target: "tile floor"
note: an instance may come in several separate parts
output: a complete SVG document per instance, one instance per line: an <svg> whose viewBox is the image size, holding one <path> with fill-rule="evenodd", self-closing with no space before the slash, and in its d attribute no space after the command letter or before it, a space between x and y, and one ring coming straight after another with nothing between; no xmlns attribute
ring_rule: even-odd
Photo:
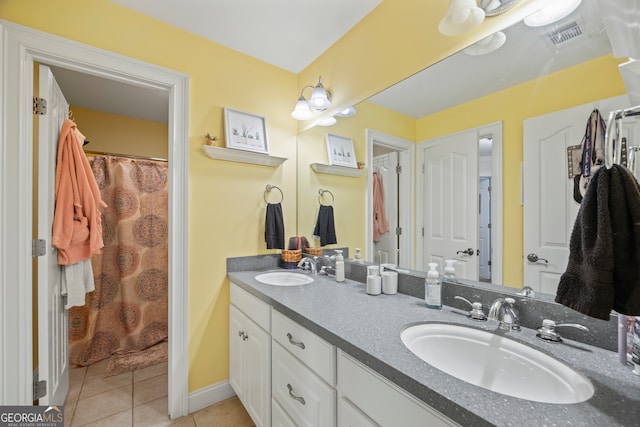
<svg viewBox="0 0 640 427"><path fill-rule="evenodd" d="M167 363L157 365L136 371L105 378L103 373L108 361L106 360L87 367L70 369L70 386L64 409L66 427L95 426L123 427L170 426L193 427L249 427L255 425L236 396L171 422L167 415Z"/></svg>

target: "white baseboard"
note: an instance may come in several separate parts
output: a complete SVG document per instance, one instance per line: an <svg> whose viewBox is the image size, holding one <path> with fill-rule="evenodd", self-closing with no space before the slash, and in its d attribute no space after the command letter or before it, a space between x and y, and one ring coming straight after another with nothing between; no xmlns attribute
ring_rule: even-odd
<svg viewBox="0 0 640 427"><path fill-rule="evenodd" d="M211 405L229 398L235 396L235 393L227 380L212 385L193 392L189 393L188 398L188 413L190 414Z"/></svg>

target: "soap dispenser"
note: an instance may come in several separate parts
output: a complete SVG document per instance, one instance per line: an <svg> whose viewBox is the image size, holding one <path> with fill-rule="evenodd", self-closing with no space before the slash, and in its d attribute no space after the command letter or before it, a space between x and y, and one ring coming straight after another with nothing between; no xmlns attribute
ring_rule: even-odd
<svg viewBox="0 0 640 427"><path fill-rule="evenodd" d="M338 282L343 282L345 279L345 270L344 259L342 254L343 250L335 250L336 254L335 255L335 260L336 270L335 275L337 283Z"/></svg>
<svg viewBox="0 0 640 427"><path fill-rule="evenodd" d="M425 300L428 308L437 309L442 309L442 296L441 291L442 285L439 273L438 274L437 267L438 265L435 263L429 263L428 266L427 278L425 280Z"/></svg>
<svg viewBox="0 0 640 427"><path fill-rule="evenodd" d="M452 259L447 259L449 260L445 260L444 277L447 281L452 282L457 282L456 276L455 273L455 266L456 260Z"/></svg>

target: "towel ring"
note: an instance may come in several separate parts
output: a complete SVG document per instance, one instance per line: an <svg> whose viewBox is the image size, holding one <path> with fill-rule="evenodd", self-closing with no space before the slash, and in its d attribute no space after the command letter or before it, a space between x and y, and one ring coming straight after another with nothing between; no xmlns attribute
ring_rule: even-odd
<svg viewBox="0 0 640 427"><path fill-rule="evenodd" d="M332 192L328 190L323 189L319 189L318 194L318 200L320 205L323 205L322 200L324 193L329 193L331 196L332 200L330 205L326 205L329 206L331 206L335 200L335 198Z"/></svg>
<svg viewBox="0 0 640 427"><path fill-rule="evenodd" d="M269 204L268 200L267 199L267 193L274 189L276 189L280 192L281 196L281 200L278 202L276 203L280 203L282 202L284 197L283 194L282 190L279 187L272 185L267 184L265 190L263 197L264 197L265 203Z"/></svg>

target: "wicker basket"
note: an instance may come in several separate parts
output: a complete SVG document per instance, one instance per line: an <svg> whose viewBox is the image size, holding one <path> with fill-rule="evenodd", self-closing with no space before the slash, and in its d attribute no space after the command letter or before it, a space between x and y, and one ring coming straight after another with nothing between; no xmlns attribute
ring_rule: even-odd
<svg viewBox="0 0 640 427"><path fill-rule="evenodd" d="M307 254L314 256L321 256L323 255L323 251L321 247L307 247L304 252Z"/></svg>
<svg viewBox="0 0 640 427"><path fill-rule="evenodd" d="M302 258L302 251L299 249L295 250L282 250L281 257L282 261L287 262L299 262Z"/></svg>

